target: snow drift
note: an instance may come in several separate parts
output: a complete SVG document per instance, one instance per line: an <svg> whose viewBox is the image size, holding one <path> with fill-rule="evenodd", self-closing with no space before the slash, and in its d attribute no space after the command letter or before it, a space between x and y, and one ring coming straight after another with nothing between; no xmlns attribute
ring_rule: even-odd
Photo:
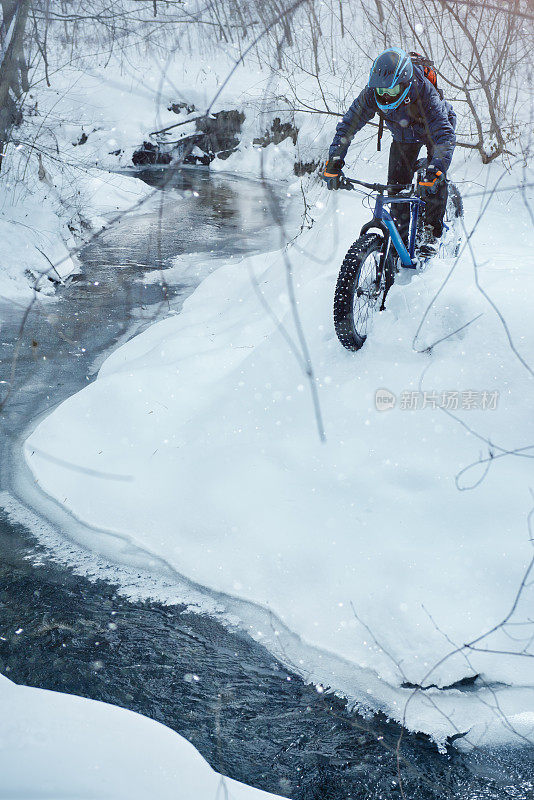
<svg viewBox="0 0 534 800"><path fill-rule="evenodd" d="M0 794L2 798L23 797L84 798L98 800L105 797L117 800L145 800L149 796L161 800L211 800L220 797L236 800L274 800L275 796L249 787L215 773L193 746L172 730L139 714L96 701L46 690L19 686L0 675L0 701L2 709L0 764L2 779Z"/></svg>
<svg viewBox="0 0 534 800"><path fill-rule="evenodd" d="M527 520L533 502L529 486L534 425L531 403L533 375L527 363L534 351L529 298L534 291L528 240L528 213L518 192L497 193L472 237L477 270L466 247L457 261L436 259L424 274L400 275L365 347L356 355L343 351L334 335L331 314L333 288L341 258L368 215L357 196L330 196L322 219L288 249L300 316L311 352L328 440L319 442L307 383L281 330L296 340L283 253L275 252L222 266L202 283L185 304L181 314L158 323L117 350L105 361L95 382L59 406L29 437L24 452L39 485L88 525L124 534L200 585L268 608L307 644L324 651L323 668L309 676L343 690L363 708L380 708L414 729L426 730L438 739L469 730L469 742L511 739L534 730L534 682L530 654L532 583L524 589L508 625L477 641L509 614L533 551ZM475 185L477 167L467 165L470 180L461 181L470 226L481 208ZM381 388L394 393L398 404L386 413L376 410L375 393ZM478 674L471 692L445 687ZM486 167L485 175L496 181L500 170ZM129 477L121 482L105 479L111 473ZM519 176L509 175L500 185L512 185ZM442 407L452 392L458 402Z"/></svg>

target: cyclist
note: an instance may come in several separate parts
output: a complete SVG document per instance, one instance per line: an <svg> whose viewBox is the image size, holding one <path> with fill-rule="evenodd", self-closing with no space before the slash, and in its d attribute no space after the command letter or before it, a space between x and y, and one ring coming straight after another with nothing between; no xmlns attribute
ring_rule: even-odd
<svg viewBox="0 0 534 800"><path fill-rule="evenodd" d="M329 190L339 189L344 159L352 139L378 112L393 136L389 157L388 184L409 184L413 177L415 165L422 145L426 145L428 158L425 183L425 232L420 249L427 256L436 252L439 238L443 232L443 221L447 200L447 185L446 174L450 165L456 141L455 135L456 115L450 103L443 99L441 93L425 76L422 67L413 64L408 54L400 48L392 47L381 53L373 63L367 85L354 101L338 125L333 139L323 177ZM407 239L409 224L409 204L393 204L391 213L403 238Z"/></svg>

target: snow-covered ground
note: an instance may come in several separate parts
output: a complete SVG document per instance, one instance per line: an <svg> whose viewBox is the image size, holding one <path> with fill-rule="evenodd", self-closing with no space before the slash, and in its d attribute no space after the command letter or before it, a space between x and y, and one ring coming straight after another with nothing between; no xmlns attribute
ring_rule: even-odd
<svg viewBox="0 0 534 800"><path fill-rule="evenodd" d="M0 704L2 711L0 759L0 797L9 800L13 798L69 798L143 800L147 798L191 800L275 800L275 796L246 786L215 773L192 745L169 728L134 712L83 698L34 688L19 686L0 675Z"/></svg>
<svg viewBox="0 0 534 800"><path fill-rule="evenodd" d="M369 212L356 194L329 195L315 186L308 197L316 223L288 248L298 307L313 362L327 442L319 442L307 381L281 329L299 346L287 286L287 265L282 251L225 263L205 279L179 313L150 328L111 355L101 368L98 380L57 408L29 437L24 454L39 486L87 525L121 535L199 586L208 587L233 614L239 605L248 625L272 612L272 631L251 630L276 651L277 625L295 632L292 658L310 679L343 691L362 708L378 709L439 739L467 730L469 742L514 740L534 733L534 681L531 653L533 584L529 579L516 606L512 605L533 552L528 516L533 504L531 489L532 396L534 338L529 316L534 284L531 217L517 188L495 194L472 238L477 270L466 247L457 262L437 259L424 274L400 275L365 347L356 355L343 351L332 330L332 298L339 264ZM36 88L40 117L25 121L11 165L12 186L4 178L0 226L5 244L1 261L0 294L28 294L29 280L57 263L61 278L76 268L75 245L109 215L138 205L151 191L138 181L106 171L130 165L132 153L150 133L178 121L169 104L183 100L208 109L232 66L232 55L219 48L211 56L170 54L66 67L54 74L51 88ZM211 110L246 108L242 147L227 160L214 162L213 168L287 179L290 193L295 160L312 161L326 153L336 118L296 113L297 146L289 139L261 150L250 141L267 129L272 115L264 104L265 90L276 96L271 73L247 62L239 67ZM465 195L467 229L472 228L486 199L476 195L499 179L503 166L486 166L457 152L451 173ZM368 180L384 178L387 152L376 157L373 130L353 143L349 171ZM382 388L397 396L395 409L377 411L374 393ZM480 674L472 692L441 688ZM501 187L514 187L524 176L517 166L502 178ZM304 76L298 89L311 104L318 89ZM514 609L505 626L480 639ZM414 693L402 684L436 687ZM96 536L89 544L100 550L106 537ZM180 276L179 265L164 276L170 281ZM128 478L110 482L110 473Z"/></svg>
<svg viewBox="0 0 534 800"><path fill-rule="evenodd" d="M24 452L39 485L86 524L124 535L196 583L268 610L299 637L304 671L308 646L323 653L322 665L309 670L310 678L346 692L362 707L377 709L439 739L468 730L468 742L514 740L534 733L534 679L530 654L532 582L526 587L506 627L455 653L504 619L512 606L533 551L528 516L533 504L530 449L534 432L531 367L534 348L529 298L534 291L530 220L522 195L514 189L495 194L472 238L480 289L468 248L457 261L436 259L425 273L399 277L365 347L355 355L342 350L334 335L331 313L333 290L341 258L369 213L357 195L328 195L321 219L288 249L301 318L314 366L327 440L319 442L307 382L280 328L296 341L283 253L277 252L223 265L207 278L185 304L181 314L159 322L112 354L101 368L97 381L61 405L30 435ZM471 229L485 200L478 195L482 183L495 184L503 167L485 167L458 154L453 174L465 196L467 227ZM442 687L478 673L476 691L434 688L415 693L402 683ZM375 392L386 388L397 396L396 408L386 412L375 409ZM502 177L500 187L513 186L523 177L518 169ZM103 474L128 475L129 481L108 481ZM381 174L376 165L366 167L368 180ZM265 301L281 324L265 311ZM489 301L497 305L506 327Z"/></svg>
<svg viewBox="0 0 534 800"><path fill-rule="evenodd" d="M26 159L21 151L15 155L19 172L26 170L25 183L4 181L0 204L0 233L3 243L0 259L0 297L25 301L36 288L42 295L54 293L54 286L79 269L77 255L80 244L83 240L97 231L114 215L142 205L150 193L149 187L134 178L87 167L72 174L52 163L39 175L39 162L34 158Z"/></svg>

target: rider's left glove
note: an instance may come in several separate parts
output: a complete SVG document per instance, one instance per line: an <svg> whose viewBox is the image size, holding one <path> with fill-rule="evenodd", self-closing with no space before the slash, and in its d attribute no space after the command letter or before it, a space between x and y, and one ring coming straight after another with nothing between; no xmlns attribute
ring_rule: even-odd
<svg viewBox="0 0 534 800"><path fill-rule="evenodd" d="M345 162L339 156L335 156L329 159L323 172L322 177L326 184L328 190L339 190L342 176L341 170Z"/></svg>
<svg viewBox="0 0 534 800"><path fill-rule="evenodd" d="M424 181L420 181L420 186L424 187L429 193L434 194L438 192L440 187L446 180L446 175L433 164L429 164L426 170Z"/></svg>

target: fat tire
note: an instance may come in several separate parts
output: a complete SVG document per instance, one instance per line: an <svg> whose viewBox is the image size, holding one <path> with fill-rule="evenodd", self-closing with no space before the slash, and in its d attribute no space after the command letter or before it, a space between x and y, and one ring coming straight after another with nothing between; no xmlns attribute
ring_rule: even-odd
<svg viewBox="0 0 534 800"><path fill-rule="evenodd" d="M364 234L350 248L345 257L340 270L335 289L333 314L335 331L340 342L346 349L354 352L360 349L365 341L366 337L356 330L354 318L354 297L357 290L362 266L366 259L375 252L381 252L385 244L383 236L376 234ZM384 265L384 273L382 294L379 307L383 308L386 295L393 280L390 257L388 256Z"/></svg>
<svg viewBox="0 0 534 800"><path fill-rule="evenodd" d="M462 199L458 187L454 183L450 182L448 184L448 198L451 202L453 209L455 218L460 218L464 216L463 200Z"/></svg>

